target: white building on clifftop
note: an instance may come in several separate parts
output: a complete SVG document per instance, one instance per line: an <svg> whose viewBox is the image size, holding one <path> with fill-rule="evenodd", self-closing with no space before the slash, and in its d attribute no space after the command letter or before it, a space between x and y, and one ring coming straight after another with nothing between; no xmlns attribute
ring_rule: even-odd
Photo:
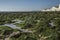
<svg viewBox="0 0 60 40"><path fill-rule="evenodd" d="M40 11L60 11L60 3L59 6L55 6L51 8L42 10Z"/></svg>

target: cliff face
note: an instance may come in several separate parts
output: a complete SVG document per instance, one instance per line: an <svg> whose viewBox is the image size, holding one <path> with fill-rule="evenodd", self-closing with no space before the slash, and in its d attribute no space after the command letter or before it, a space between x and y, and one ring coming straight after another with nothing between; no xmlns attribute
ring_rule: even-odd
<svg viewBox="0 0 60 40"><path fill-rule="evenodd" d="M60 8L60 3L59 5L59 10Z"/></svg>

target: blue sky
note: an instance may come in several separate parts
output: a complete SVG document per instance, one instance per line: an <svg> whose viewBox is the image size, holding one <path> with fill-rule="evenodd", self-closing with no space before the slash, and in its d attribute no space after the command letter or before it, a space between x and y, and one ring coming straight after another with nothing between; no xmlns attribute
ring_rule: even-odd
<svg viewBox="0 0 60 40"><path fill-rule="evenodd" d="M60 0L0 0L0 11L37 11L42 9L49 8L53 6L58 5L60 2Z"/></svg>

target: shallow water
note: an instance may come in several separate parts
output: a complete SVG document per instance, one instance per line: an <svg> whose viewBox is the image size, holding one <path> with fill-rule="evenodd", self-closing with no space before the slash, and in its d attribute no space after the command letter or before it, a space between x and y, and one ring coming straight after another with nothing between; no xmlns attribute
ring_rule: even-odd
<svg viewBox="0 0 60 40"><path fill-rule="evenodd" d="M19 22L19 20L14 23L8 24L0 25L1 26L6 26L10 27L14 29L17 29L23 32L31 32L33 31L28 31L28 29L21 29L21 27L18 27L14 24L16 23L25 22L20 20Z"/></svg>

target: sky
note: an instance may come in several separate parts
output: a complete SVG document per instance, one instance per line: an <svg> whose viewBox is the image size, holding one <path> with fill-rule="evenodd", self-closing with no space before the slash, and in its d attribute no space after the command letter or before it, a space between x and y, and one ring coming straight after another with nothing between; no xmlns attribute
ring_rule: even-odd
<svg viewBox="0 0 60 40"><path fill-rule="evenodd" d="M39 11L46 8L51 8L49 7L55 6L60 4L60 0L0 0L0 11Z"/></svg>

